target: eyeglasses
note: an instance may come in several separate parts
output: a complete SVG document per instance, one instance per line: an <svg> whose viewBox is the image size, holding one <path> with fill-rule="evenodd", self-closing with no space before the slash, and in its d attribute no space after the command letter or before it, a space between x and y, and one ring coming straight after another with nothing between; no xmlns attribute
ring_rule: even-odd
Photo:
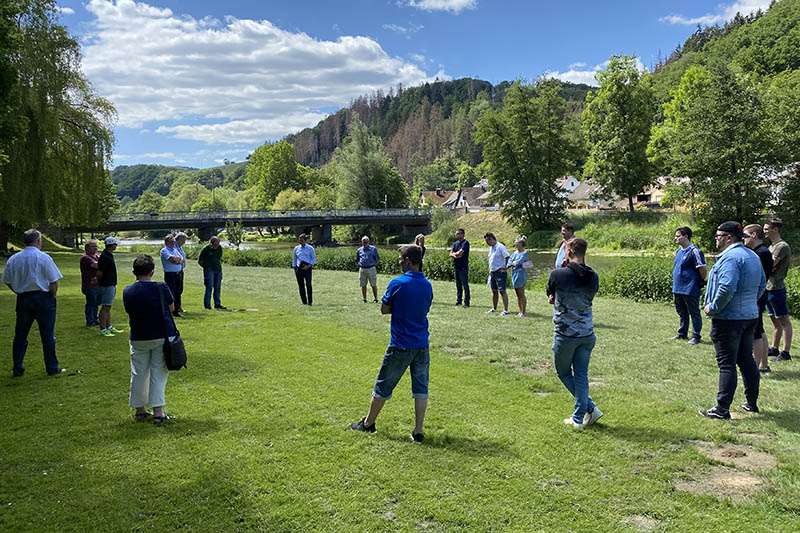
<svg viewBox="0 0 800 533"><path fill-rule="evenodd" d="M727 234L715 234L715 238L717 239L730 236L728 235L730 234L725 233Z"/></svg>

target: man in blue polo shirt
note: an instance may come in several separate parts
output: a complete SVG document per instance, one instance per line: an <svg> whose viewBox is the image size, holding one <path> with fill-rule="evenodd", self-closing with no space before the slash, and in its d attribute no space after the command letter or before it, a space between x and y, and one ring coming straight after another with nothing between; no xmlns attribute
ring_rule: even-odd
<svg viewBox="0 0 800 533"><path fill-rule="evenodd" d="M359 279L362 292L362 301L367 304L366 295L367 295L366 288L368 280L372 288L373 296L373 302L377 304L377 265L379 261L379 256L377 247L370 245L370 238L366 235L362 237L362 247L357 249L356 260L359 267Z"/></svg>
<svg viewBox="0 0 800 533"><path fill-rule="evenodd" d="M699 303L702 282L707 278L707 268L704 256L698 247L691 243L692 231L689 227L681 227L676 230L674 235L675 243L680 246L675 255L673 274L673 292L675 308L679 316L679 328L676 336L672 337L672 340L687 339L690 317L692 325L692 336L686 344L695 345L700 343L702 324L702 320Z"/></svg>
<svg viewBox="0 0 800 533"><path fill-rule="evenodd" d="M381 314L391 314L391 330L390 343L384 356L375 384L368 414L359 421L349 425L352 430L376 433L375 421L406 369L410 367L412 391L415 408L415 425L410 436L415 443L423 443L423 424L427 406L429 373L429 336L427 315L433 299L432 285L420 271L422 256L421 248L415 245L408 245L400 248L398 262L404 274L390 281L382 301Z"/></svg>

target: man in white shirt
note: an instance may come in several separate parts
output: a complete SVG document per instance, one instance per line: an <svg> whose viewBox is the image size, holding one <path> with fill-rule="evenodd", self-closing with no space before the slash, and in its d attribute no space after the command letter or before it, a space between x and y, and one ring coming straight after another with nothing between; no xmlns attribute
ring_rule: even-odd
<svg viewBox="0 0 800 533"><path fill-rule="evenodd" d="M488 256L489 268L489 282L493 295L493 307L486 313L493 313L497 311L498 293L502 296L503 306L502 316L508 315L508 298L506 290L507 276L507 261L509 257L509 253L503 244L498 242L493 234L489 232L485 234L484 238L487 244L490 248Z"/></svg>
<svg viewBox="0 0 800 533"><path fill-rule="evenodd" d="M51 257L41 251L41 233L33 228L24 233L23 240L25 249L9 258L1 280L17 295L15 336L13 342L13 377L21 377L25 370L23 362L28 344L27 338L34 320L37 322L43 347L46 371L48 375L57 375L65 373L66 369L60 368L56 357L54 329L56 316L56 298L60 279L63 277Z"/></svg>

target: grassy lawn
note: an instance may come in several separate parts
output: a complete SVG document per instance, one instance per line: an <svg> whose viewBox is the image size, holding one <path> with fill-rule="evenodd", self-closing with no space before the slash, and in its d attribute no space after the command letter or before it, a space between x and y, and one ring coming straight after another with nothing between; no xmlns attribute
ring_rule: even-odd
<svg viewBox="0 0 800 533"><path fill-rule="evenodd" d="M762 381L759 416L733 409L736 419L726 422L703 419L696 411L714 404L718 372L710 343L694 347L666 341L678 324L672 307L600 298L595 303L597 342L590 368L591 395L606 414L597 425L579 433L561 423L572 411L572 400L555 375L551 364L552 311L541 294L529 292L529 319L485 315L490 297L487 287L473 284L473 308L454 308L455 285L436 281L431 314L431 392L424 445L416 447L408 437L414 421L409 378L405 376L379 418L377 436L347 431L348 424L366 414L370 393L388 338L389 318L380 315L378 305L361 303L356 273L315 271L314 307L301 307L291 269L225 267L222 303L241 312L203 311L200 268L190 265L183 305L189 311L178 325L186 341L190 368L169 375L166 411L178 419L161 427L134 421L128 408L129 364L127 335L107 339L84 327L77 254L53 253L63 273L56 330L58 358L70 374L54 378L46 377L37 332L31 332L24 378L12 378L10 354L14 323L14 294L0 291L0 342L6 357L0 379L0 410L5 418L0 436L0 531L417 531L800 531L800 366L786 362ZM118 254L121 286L129 284L130 255ZM128 330L120 293L112 313L116 325ZM740 386L734 406L744 402ZM381 290L389 278L379 277Z"/></svg>

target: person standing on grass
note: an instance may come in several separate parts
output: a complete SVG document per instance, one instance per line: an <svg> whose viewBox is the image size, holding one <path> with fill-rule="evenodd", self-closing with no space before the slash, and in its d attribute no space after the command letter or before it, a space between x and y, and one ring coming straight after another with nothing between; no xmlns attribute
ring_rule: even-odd
<svg viewBox="0 0 800 533"><path fill-rule="evenodd" d="M182 295L184 288L184 282L186 263L186 254L183 248L187 239L187 235L180 231L175 237L175 248L182 258L183 260L180 265L181 267L179 274L175 294L174 292L175 304L175 310L179 313L184 313L185 311L182 307Z"/></svg>
<svg viewBox="0 0 800 533"><path fill-rule="evenodd" d="M690 345L700 344L702 325L702 319L699 304L701 287L707 276L707 268L704 256L698 247L691 243L692 231L689 227L679 227L674 234L674 240L680 247L675 254L673 273L673 284L672 289L675 308L679 317L679 327L676 335L671 340L684 340L688 338L689 323L691 316L692 336L686 343Z"/></svg>
<svg viewBox="0 0 800 533"><path fill-rule="evenodd" d="M772 255L767 246L763 242L765 236L762 226L758 224L750 224L743 229L745 234L744 241L745 245L756 253L760 259L764 273L768 284L773 268L773 260ZM771 370L768 364L768 345L763 324L763 313L766 307L767 297L767 292L765 291L758 300L758 316L754 333L753 355L761 373L769 373Z"/></svg>
<svg viewBox="0 0 800 533"><path fill-rule="evenodd" d="M525 292L525 288L527 280L527 274L524 266L528 259L528 254L525 249L526 241L526 236L518 236L514 241L515 251L511 255L508 261L508 265L511 269L512 275L512 285L516 293L519 309L518 317L522 319L525 315L527 302Z"/></svg>
<svg viewBox="0 0 800 533"><path fill-rule="evenodd" d="M704 311L712 321L710 337L714 345L719 372L719 384L716 405L709 409L699 410L700 414L709 418L730 419L730 408L737 385L737 365L741 372L746 402L740 407L746 411L756 413L759 390L760 374L752 354L754 333L758 314L758 300L765 290L766 278L759 257L742 243L745 236L741 223L730 221L719 225L715 235L716 245L720 252L710 274L705 296Z"/></svg>
<svg viewBox="0 0 800 533"><path fill-rule="evenodd" d="M86 299L85 308L85 318L87 327L99 326L98 312L100 297L100 292L97 275L98 271L98 244L96 240L92 239L86 242L84 246L85 252L80 260L81 282L81 290Z"/></svg>
<svg viewBox="0 0 800 533"><path fill-rule="evenodd" d="M377 304L377 265L380 260L377 247L370 245L370 240L368 236L363 236L361 240L363 246L358 248L356 254L356 261L359 267L359 278L361 289L363 303L367 303L367 281L371 285L373 296L373 302Z"/></svg>
<svg viewBox="0 0 800 533"><path fill-rule="evenodd" d="M386 401L391 398L393 391L406 369L410 368L412 392L415 410L415 424L410 437L416 444L424 441L423 424L427 406L430 358L429 353L429 336L427 315L433 299L432 285L419 270L421 263L421 249L414 244L400 247L398 262L404 274L391 280L382 299L381 314L391 314L390 341L374 386L368 414L359 421L349 425L352 430L377 433L375 422Z"/></svg>
<svg viewBox="0 0 800 533"><path fill-rule="evenodd" d="M598 275L584 262L588 243L583 239L575 238L565 242L565 266L552 270L545 290L550 303L554 308L555 333L552 347L555 370L560 380L573 396L575 401L573 414L563 422L579 430L594 424L603 414L589 396L588 370L591 353L596 343L596 339L593 329L592 301L599 288Z"/></svg>
<svg viewBox="0 0 800 533"><path fill-rule="evenodd" d="M493 313L497 311L498 298L498 294L502 297L503 309L501 316L508 315L508 296L506 291L507 277L507 262L509 255L505 246L497 241L493 233L489 232L484 235L485 242L490 248L488 255L489 271L489 284L492 291L492 295L493 307L486 313Z"/></svg>
<svg viewBox="0 0 800 533"><path fill-rule="evenodd" d="M769 248L773 258L773 269L767 285L767 298L766 309L773 325L772 345L769 349L769 356L773 357L772 362L786 361L791 360L790 350L793 333L789 313L786 295L785 279L790 266L791 250L790 246L782 239L781 234L783 227L782 220L774 219L765 224L764 230L771 243ZM783 351L779 351L781 339L783 339Z"/></svg>
<svg viewBox="0 0 800 533"><path fill-rule="evenodd" d="M558 248L554 262L553 269L565 266L566 252L566 243L574 238L575 238L574 231L574 225L571 223L564 223L561 227L562 240Z"/></svg>
<svg viewBox="0 0 800 533"><path fill-rule="evenodd" d="M299 244L294 248L292 256L292 266L294 270L302 304L311 306L313 302L312 293L312 268L316 261L316 255L313 247L307 243L307 235L303 233L298 236L298 240Z"/></svg>
<svg viewBox="0 0 800 533"><path fill-rule="evenodd" d="M425 234L418 234L415 238L414 244L420 248L422 252L422 256L420 266L420 272L424 272L423 267L424 259L426 251L425 242Z"/></svg>
<svg viewBox="0 0 800 533"><path fill-rule="evenodd" d="M182 264L185 260L184 256L180 253L175 245L175 238L172 234L168 234L163 241L165 245L160 252L160 257L164 274L164 280L174 297L178 294L182 271ZM173 307L173 317L181 317L176 297L176 303Z"/></svg>
<svg viewBox="0 0 800 533"><path fill-rule="evenodd" d="M172 418L164 413L165 397L165 390L168 374L163 352L164 340L177 335L170 313L174 311L174 298L165 282L153 282L154 262L150 255L143 254L137 256L133 263L133 273L137 281L123 290L124 307L129 316L130 334L130 364L131 372L129 406L135 410L134 419L145 420L152 415L154 424L159 425L164 421ZM146 406L152 407L153 413L147 411Z"/></svg>
<svg viewBox="0 0 800 533"><path fill-rule="evenodd" d="M198 263L203 269L203 276L205 289L204 298L204 308L211 310L211 299L213 290L214 309L224 310L227 308L221 304L220 291L221 293L222 271L221 261L223 249L220 245L220 239L216 236L212 236L210 242L201 251L198 259Z"/></svg>
<svg viewBox="0 0 800 533"><path fill-rule="evenodd" d="M457 301L455 305L458 306L462 304L462 289L463 291L463 304L466 309L470 306L469 269L469 258L470 244L465 238L465 230L462 228L458 228L455 234L456 239L450 252L450 256L453 260L455 277L457 292Z"/></svg>
<svg viewBox="0 0 800 533"><path fill-rule="evenodd" d="M110 236L105 239L105 248L98 260L98 270L97 274L100 291L100 302L101 307L99 313L100 336L112 337L116 334L123 333L123 330L118 329L113 326L111 320L111 309L116 296L117 274L115 260L113 255L120 241Z"/></svg>
<svg viewBox="0 0 800 533"><path fill-rule="evenodd" d="M33 322L37 322L42 343L46 373L51 376L66 373L66 369L60 367L56 356L54 331L57 305L56 299L59 286L59 280L63 277L50 256L41 251L41 233L33 228L23 233L24 249L8 258L1 280L16 294L16 322L12 349L13 359L12 377L21 377L26 370L23 363L28 344L27 338Z"/></svg>

